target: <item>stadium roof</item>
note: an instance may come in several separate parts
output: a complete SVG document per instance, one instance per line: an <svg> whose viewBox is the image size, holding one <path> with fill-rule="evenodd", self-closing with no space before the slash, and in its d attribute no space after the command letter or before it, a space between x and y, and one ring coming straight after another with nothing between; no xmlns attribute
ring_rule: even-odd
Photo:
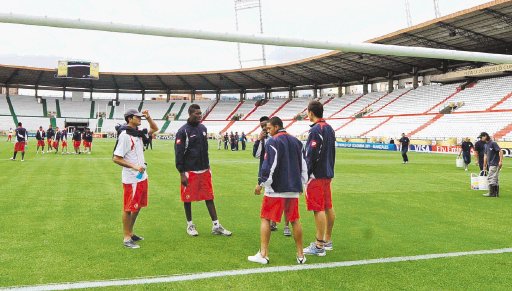
<svg viewBox="0 0 512 291"><path fill-rule="evenodd" d="M217 71L174 73L123 73L101 72L99 80L55 79L56 69L49 69L0 65L0 85L21 88L81 91L134 93L159 93L172 92L177 93L194 91L203 93L226 92L255 92L300 89L322 88L384 81L391 77L396 79L410 77L415 69L420 74L432 74L444 72L467 66L477 67L485 64L409 57L381 56L333 51L322 55L287 63L253 68ZM512 50L512 0L498 0L471 8L373 39L369 40L370 43L449 49L491 53L510 54Z"/></svg>

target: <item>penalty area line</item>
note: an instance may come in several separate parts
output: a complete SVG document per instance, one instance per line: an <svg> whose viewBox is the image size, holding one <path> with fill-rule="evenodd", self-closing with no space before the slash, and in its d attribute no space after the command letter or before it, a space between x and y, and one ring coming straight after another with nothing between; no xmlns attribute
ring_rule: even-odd
<svg viewBox="0 0 512 291"><path fill-rule="evenodd" d="M413 261L428 260L442 258L482 255L512 253L512 248L502 248L504 249L483 250L434 254L373 259L352 261L335 262L312 264L269 267L221 271L169 276L117 280L95 281L41 285L25 286L16 286L4 288L0 288L0 290L22 290L26 291L39 290L64 290L118 286L129 286L147 284L167 283L205 279L229 276L237 276L268 273L272 273L307 270L334 268L365 265Z"/></svg>

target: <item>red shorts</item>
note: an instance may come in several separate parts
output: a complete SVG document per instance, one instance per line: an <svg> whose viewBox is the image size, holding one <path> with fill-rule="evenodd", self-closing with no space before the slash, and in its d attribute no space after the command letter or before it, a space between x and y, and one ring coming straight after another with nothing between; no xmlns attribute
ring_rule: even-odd
<svg viewBox="0 0 512 291"><path fill-rule="evenodd" d="M332 208L331 180L332 179L313 179L308 182L306 192L306 202L308 211L322 211L327 210Z"/></svg>
<svg viewBox="0 0 512 291"><path fill-rule="evenodd" d="M280 222L284 211L285 216L287 221L294 222L300 218L298 206L298 198L292 198L272 197L264 196L261 209L260 217L267 219L274 222Z"/></svg>
<svg viewBox="0 0 512 291"><path fill-rule="evenodd" d="M83 146L87 148L90 148L91 147L91 143L87 141L84 140L83 142Z"/></svg>
<svg viewBox="0 0 512 291"><path fill-rule="evenodd" d="M73 144L75 148L76 148L80 147L81 141L74 141Z"/></svg>
<svg viewBox="0 0 512 291"><path fill-rule="evenodd" d="M59 145L59 142L55 141L53 143L53 147L57 149Z"/></svg>
<svg viewBox="0 0 512 291"><path fill-rule="evenodd" d="M15 144L14 151L19 152L24 152L25 150L25 142L16 142Z"/></svg>
<svg viewBox="0 0 512 291"><path fill-rule="evenodd" d="M44 147L45 145L44 140L38 140L37 143L38 148L40 146Z"/></svg>
<svg viewBox="0 0 512 291"><path fill-rule="evenodd" d="M141 207L146 207L148 203L148 179L132 184L123 184L124 194L124 211L128 211L135 212L139 211Z"/></svg>
<svg viewBox="0 0 512 291"><path fill-rule="evenodd" d="M181 186L181 198L182 202L191 202L207 200L214 200L211 171L207 170L207 171L202 173L186 172L186 174L188 177L188 183L187 187Z"/></svg>
<svg viewBox="0 0 512 291"><path fill-rule="evenodd" d="M62 147L67 147L67 141L63 140L62 143Z"/></svg>
<svg viewBox="0 0 512 291"><path fill-rule="evenodd" d="M49 147L50 146L52 145L52 139L47 139L47 143Z"/></svg>

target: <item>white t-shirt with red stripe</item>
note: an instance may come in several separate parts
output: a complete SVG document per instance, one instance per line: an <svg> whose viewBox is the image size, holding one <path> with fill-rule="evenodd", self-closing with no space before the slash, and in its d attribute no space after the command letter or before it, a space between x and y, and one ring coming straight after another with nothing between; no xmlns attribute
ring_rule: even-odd
<svg viewBox="0 0 512 291"><path fill-rule="evenodd" d="M145 167L145 163L142 138L138 137L134 137L127 134L126 131L122 131L118 138L118 143L114 151L114 155L122 157L125 161L141 166ZM132 184L137 183L144 180L148 178L147 171L144 172L141 179L136 179L139 172L130 168L123 167L122 174L122 183L127 184Z"/></svg>

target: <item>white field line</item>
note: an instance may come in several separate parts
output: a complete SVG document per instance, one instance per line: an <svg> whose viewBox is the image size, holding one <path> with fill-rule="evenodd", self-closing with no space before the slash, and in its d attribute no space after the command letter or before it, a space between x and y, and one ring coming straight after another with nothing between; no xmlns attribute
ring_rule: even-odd
<svg viewBox="0 0 512 291"><path fill-rule="evenodd" d="M481 255L512 253L512 248L504 248L502 249L484 250L422 255L374 259L353 261L335 262L326 263L285 266L268 267L248 269L221 271L169 276L118 280L96 281L57 284L24 286L17 286L5 288L0 288L0 290L63 290L117 286L127 286L147 284L165 283L187 281L228 276L236 276L269 273L332 268L344 267L375 264L427 260L442 258Z"/></svg>

